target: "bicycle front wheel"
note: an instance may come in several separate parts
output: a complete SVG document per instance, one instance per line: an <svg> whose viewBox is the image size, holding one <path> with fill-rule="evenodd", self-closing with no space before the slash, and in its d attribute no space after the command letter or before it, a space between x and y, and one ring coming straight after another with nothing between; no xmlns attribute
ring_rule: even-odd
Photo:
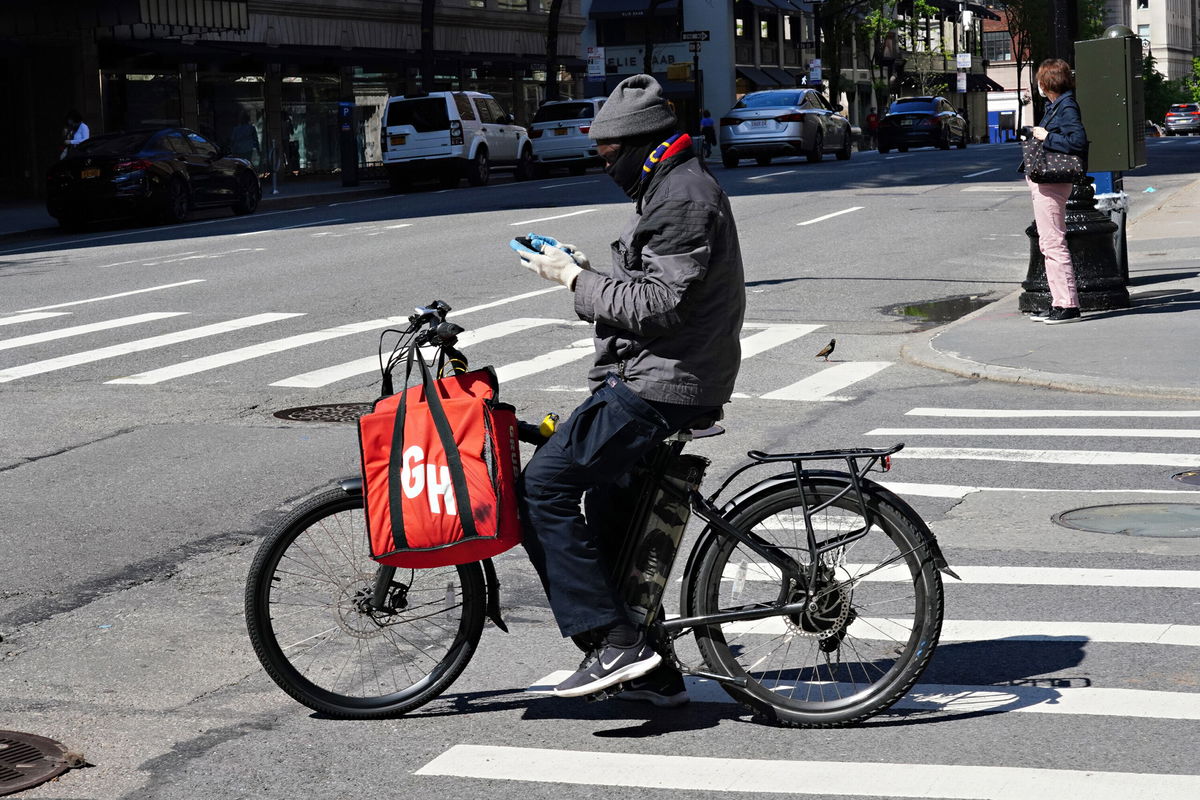
<svg viewBox="0 0 1200 800"><path fill-rule="evenodd" d="M303 504L265 539L252 564L246 587L246 620L253 648L268 674L285 692L311 709L340 718L375 719L406 713L432 700L448 687L467 665L481 636L486 604L486 588L479 563L431 569L395 569L382 611L370 605L380 567L370 556L362 498L335 488Z"/></svg>
<svg viewBox="0 0 1200 800"><path fill-rule="evenodd" d="M710 671L747 680L745 689L725 684L726 691L761 717L787 726L827 727L858 722L892 705L914 684L930 660L940 634L943 600L940 576L933 564L924 529L863 481L863 495L872 525L862 538L823 554L808 608L802 613L696 627L695 636ZM691 602L693 615L710 615L725 611L776 606L797 602L805 596L810 561L800 491L791 481L732 510L730 524L794 559L802 567L796 580L732 537L713 537L702 556ZM804 486L809 508L832 500L829 507L811 516L818 543L865 526L866 522L853 490L838 497L846 483L826 477L806 476Z"/></svg>

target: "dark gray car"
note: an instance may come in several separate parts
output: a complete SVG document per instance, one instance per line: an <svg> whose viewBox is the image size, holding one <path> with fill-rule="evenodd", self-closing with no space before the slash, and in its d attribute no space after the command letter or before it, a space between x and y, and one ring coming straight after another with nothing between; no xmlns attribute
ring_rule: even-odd
<svg viewBox="0 0 1200 800"><path fill-rule="evenodd" d="M852 153L853 135L849 121L841 113L841 105L831 105L827 99L813 88L770 90L746 94L735 106L720 119L720 143L723 165L728 168L736 167L741 158L755 158L759 165L768 165L773 157L805 155L809 162L818 162L826 152L835 152L839 160L848 160Z"/></svg>

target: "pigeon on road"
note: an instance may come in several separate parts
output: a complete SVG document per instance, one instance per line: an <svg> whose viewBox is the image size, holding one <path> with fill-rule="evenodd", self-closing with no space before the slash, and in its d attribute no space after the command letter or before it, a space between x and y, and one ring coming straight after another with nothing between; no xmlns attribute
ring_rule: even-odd
<svg viewBox="0 0 1200 800"><path fill-rule="evenodd" d="M836 339L831 339L829 343L817 353L816 358L823 358L827 363L830 356L834 351L836 344Z"/></svg>

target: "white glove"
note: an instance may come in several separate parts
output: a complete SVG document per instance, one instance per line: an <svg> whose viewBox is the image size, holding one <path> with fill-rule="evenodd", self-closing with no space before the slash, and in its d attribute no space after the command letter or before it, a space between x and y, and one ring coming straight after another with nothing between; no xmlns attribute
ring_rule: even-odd
<svg viewBox="0 0 1200 800"><path fill-rule="evenodd" d="M558 247L568 253L578 266L585 270L591 271L590 262L586 255L574 245L564 243L560 243Z"/></svg>
<svg viewBox="0 0 1200 800"><path fill-rule="evenodd" d="M542 277L548 280L554 281L573 291L576 279L583 269L566 251L548 244L543 244L541 253L527 255L521 254L522 264Z"/></svg>

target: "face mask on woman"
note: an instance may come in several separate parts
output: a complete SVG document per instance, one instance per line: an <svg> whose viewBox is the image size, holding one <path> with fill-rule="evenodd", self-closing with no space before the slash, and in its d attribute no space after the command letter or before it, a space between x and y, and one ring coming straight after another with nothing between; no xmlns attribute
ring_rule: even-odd
<svg viewBox="0 0 1200 800"><path fill-rule="evenodd" d="M1046 92L1041 84L1039 82L1038 87L1038 92L1041 97L1046 98L1047 96Z"/></svg>

